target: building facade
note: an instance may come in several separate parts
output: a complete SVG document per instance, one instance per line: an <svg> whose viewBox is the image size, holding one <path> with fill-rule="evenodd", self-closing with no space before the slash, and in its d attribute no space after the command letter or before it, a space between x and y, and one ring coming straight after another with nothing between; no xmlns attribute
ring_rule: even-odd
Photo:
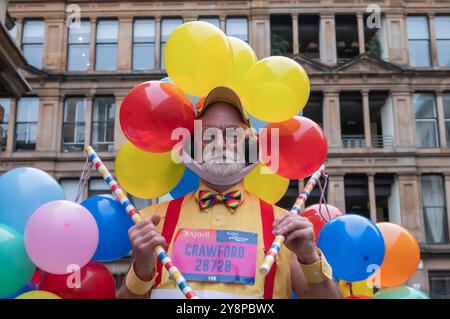
<svg viewBox="0 0 450 319"><path fill-rule="evenodd" d="M9 31L14 25L14 21L7 11L9 0L0 0L0 80L0 145L5 145L9 119L10 107L10 98L19 98L31 90L31 88L24 77L21 72L27 66L27 62L13 39L9 36Z"/></svg>
<svg viewBox="0 0 450 319"><path fill-rule="evenodd" d="M228 34L241 38L253 47L259 58L275 55L287 55L299 62L309 74L312 94L303 114L320 124L328 137L329 153L325 164L329 178L326 195L328 203L351 212L362 214L376 222L389 221L402 224L414 234L421 246L421 262L415 276L408 282L435 297L450 297L450 252L448 208L450 204L450 2L446 0L394 0L226 1L45 1L19 0L10 2L8 9L16 24L9 34L21 49L29 64L25 75L33 90L20 99L2 99L0 103L9 107L8 122L2 124L6 133L0 148L0 174L17 166L33 166L49 172L59 180L69 199L74 199L80 175L85 163L84 145L93 145L108 167L113 171L115 154L125 139L118 122L120 105L128 91L140 82L166 77L163 67L163 50L170 32L183 22L203 20L216 25ZM93 173L89 186L82 197L108 192L102 180ZM289 191L279 204L289 208L304 181L292 181ZM126 262L109 265L117 275L124 273ZM138 207L146 206L151 201L133 198ZM308 203L319 202L317 190Z"/></svg>

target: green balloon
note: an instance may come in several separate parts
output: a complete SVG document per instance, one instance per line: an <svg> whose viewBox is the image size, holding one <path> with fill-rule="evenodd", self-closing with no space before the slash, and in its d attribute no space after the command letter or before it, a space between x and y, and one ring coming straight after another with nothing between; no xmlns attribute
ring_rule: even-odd
<svg viewBox="0 0 450 319"><path fill-rule="evenodd" d="M31 278L35 270L35 267L28 257L25 249L23 236L16 230L4 224L0 224L0 297L9 295L17 291L27 283Z"/></svg>
<svg viewBox="0 0 450 319"><path fill-rule="evenodd" d="M384 288L382 289L374 295L374 299L431 299L425 293L417 289L407 286L401 286L397 287L389 288Z"/></svg>

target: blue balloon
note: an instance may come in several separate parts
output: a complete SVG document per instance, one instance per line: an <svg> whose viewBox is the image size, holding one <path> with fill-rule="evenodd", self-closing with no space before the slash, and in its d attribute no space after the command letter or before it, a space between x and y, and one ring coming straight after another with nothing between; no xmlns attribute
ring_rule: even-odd
<svg viewBox="0 0 450 319"><path fill-rule="evenodd" d="M65 196L61 187L55 179L47 173L39 169L26 167L11 169L0 177L0 222L15 228L19 233L23 234L26 225L29 219L36 209L49 202L57 200L64 200Z"/></svg>
<svg viewBox="0 0 450 319"><path fill-rule="evenodd" d="M333 276L338 279L350 282L365 280L377 270L378 270L383 261L385 252L385 245L383 237L376 225L366 218L355 214L348 214L338 217L325 225L319 234L318 245L332 268Z"/></svg>
<svg viewBox="0 0 450 319"><path fill-rule="evenodd" d="M268 125L272 123L268 122L265 122L254 117L251 114L247 113L248 116L250 120L251 125L259 134L259 129L265 128ZM300 111L297 115L301 116L303 115L303 111Z"/></svg>
<svg viewBox="0 0 450 319"><path fill-rule="evenodd" d="M170 193L171 196L175 199L184 196L189 193L195 190L199 187L200 179L197 175L188 168L186 168L182 177L178 184L175 187Z"/></svg>
<svg viewBox="0 0 450 319"><path fill-rule="evenodd" d="M269 122L265 122L258 119L254 117L248 113L247 114L250 120L251 125L259 134L259 129L265 128L268 124L270 124Z"/></svg>
<svg viewBox="0 0 450 319"><path fill-rule="evenodd" d="M92 214L96 221L99 231L99 241L97 249L93 257L94 260L101 262L111 261L119 259L127 254L131 251L131 245L128 236L128 229L133 226L133 222L125 210L117 199L110 195L96 195L85 200L80 204L83 206Z"/></svg>
<svg viewBox="0 0 450 319"><path fill-rule="evenodd" d="M29 282L17 291L11 294L0 298L1 299L14 299L18 296L25 293L30 291L37 290L37 286L31 279Z"/></svg>
<svg viewBox="0 0 450 319"><path fill-rule="evenodd" d="M189 99L193 105L195 110L195 107L200 98L200 97L193 96L188 94L185 92L184 92L185 94ZM159 81L173 84L175 83L168 77L166 77L162 79Z"/></svg>
<svg viewBox="0 0 450 319"><path fill-rule="evenodd" d="M160 80L161 82L172 83L173 85L173 81L169 78L171 77L165 77Z"/></svg>

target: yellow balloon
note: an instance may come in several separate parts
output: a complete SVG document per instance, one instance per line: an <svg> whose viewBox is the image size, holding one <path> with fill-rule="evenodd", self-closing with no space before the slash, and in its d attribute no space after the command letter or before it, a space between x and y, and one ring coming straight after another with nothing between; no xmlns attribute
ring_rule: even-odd
<svg viewBox="0 0 450 319"><path fill-rule="evenodd" d="M174 30L169 37L164 50L164 63L166 71L173 82L184 91L194 96L205 96L215 87L224 85L228 79L232 70L233 62L232 50L226 35L220 29L209 23L201 21L196 21L183 24Z"/></svg>
<svg viewBox="0 0 450 319"><path fill-rule="evenodd" d="M171 152L159 153L154 153L146 152L136 147L127 140L119 150L115 160L115 172L119 183L127 192L137 197L147 199L159 197L169 192L175 187L182 177L185 167L183 163L175 163L172 159Z"/></svg>
<svg viewBox="0 0 450 319"><path fill-rule="evenodd" d="M368 280L366 280L355 282L350 282L342 281L343 280L339 281L339 287L342 294L344 298L346 298L352 295L355 296L364 296L373 297L374 293L373 291Z"/></svg>
<svg viewBox="0 0 450 319"><path fill-rule="evenodd" d="M16 297L15 299L62 299L57 295L50 292L45 291L41 290L37 290L33 291L30 291L22 294Z"/></svg>
<svg viewBox="0 0 450 319"><path fill-rule="evenodd" d="M283 197L287 190L289 185L289 179L283 177L275 174L268 167L263 164L258 164L244 179L244 185L245 189L267 202L273 204L277 202Z"/></svg>
<svg viewBox="0 0 450 319"><path fill-rule="evenodd" d="M257 62L257 57L255 53L248 43L236 37L228 36L229 41L231 46L233 57L233 65L232 70L230 76L226 85L231 88L237 92L239 91L239 87L242 83L246 74L251 67Z"/></svg>
<svg viewBox="0 0 450 319"><path fill-rule="evenodd" d="M244 106L249 113L257 119L267 122L282 122L290 119L299 113L304 107L308 100L310 92L310 85L308 76L302 67L296 62L290 58L279 56L273 56L258 61L247 73L245 79L238 92L241 97Z"/></svg>

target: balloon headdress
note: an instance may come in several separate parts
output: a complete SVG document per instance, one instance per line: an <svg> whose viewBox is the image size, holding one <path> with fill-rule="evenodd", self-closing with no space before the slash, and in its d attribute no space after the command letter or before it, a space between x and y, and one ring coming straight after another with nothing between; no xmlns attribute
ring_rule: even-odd
<svg viewBox="0 0 450 319"><path fill-rule="evenodd" d="M287 57L273 56L259 60L250 45L238 38L227 36L218 28L206 22L196 21L183 24L173 31L168 40L164 52L164 63L168 76L160 81L150 81L139 84L127 94L120 108L120 125L127 139L116 156L116 175L123 188L134 196L142 198L154 198L170 193L174 199L198 188L200 171L199 163L187 164L174 160L174 149L181 143L175 131L182 129L192 134L194 130L194 120L203 114L206 108L216 101L223 101L237 108L247 125L264 123L265 127L259 125L259 161L246 166L244 173L219 179L213 178L216 184L227 184L237 182L244 177L245 188L272 204L283 198L289 184L289 179L301 179L312 175L324 163L327 152L327 142L322 129L314 122L298 115L306 105L310 92L309 78L303 68L295 61ZM203 174L204 179L212 178Z"/></svg>

